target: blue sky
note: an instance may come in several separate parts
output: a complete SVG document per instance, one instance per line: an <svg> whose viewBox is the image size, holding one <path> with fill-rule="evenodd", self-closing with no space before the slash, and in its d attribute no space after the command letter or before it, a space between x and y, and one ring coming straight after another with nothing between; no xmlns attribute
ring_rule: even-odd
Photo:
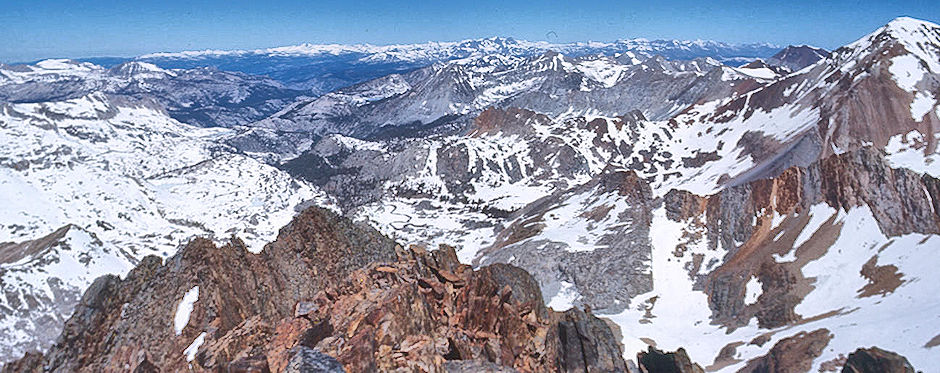
<svg viewBox="0 0 940 373"><path fill-rule="evenodd" d="M412 1L306 1L270 0L262 1L180 0L146 1L0 0L0 61L11 62L57 57L132 56L150 52L201 49L241 49L279 46L303 43L372 43L379 44L458 40L492 36L509 36L522 39L564 42L589 40L606 41L628 38L708 39L731 42L769 42L783 45L807 43L831 49L856 39L898 16L903 15L940 22L940 1L701 1L573 1L459 0L428 2Z"/></svg>

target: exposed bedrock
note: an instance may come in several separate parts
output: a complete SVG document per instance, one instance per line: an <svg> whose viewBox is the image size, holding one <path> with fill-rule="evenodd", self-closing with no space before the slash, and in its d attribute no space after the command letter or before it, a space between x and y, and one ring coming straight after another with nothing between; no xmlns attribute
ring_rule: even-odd
<svg viewBox="0 0 940 373"><path fill-rule="evenodd" d="M380 371L470 371L482 366L491 371L531 371L626 372L619 335L604 321L576 309L558 313L545 307L537 282L524 269L500 263L475 270L459 262L450 246L429 252L420 247L402 248L370 228L353 223L326 210L311 208L298 215L261 254L250 254L236 238L221 248L206 240L196 239L165 263L151 255L125 277L102 276L89 288L56 344L44 355L30 354L4 368L5 372L57 371L61 372L176 371L305 371L311 367L333 371L363 372Z"/></svg>
<svg viewBox="0 0 940 373"><path fill-rule="evenodd" d="M796 313L794 308L811 289L812 280L804 278L800 270L805 264L822 256L839 235L841 223L832 219L823 223L809 239L794 247L799 232L808 224L809 218L806 213L811 206L823 203L837 210L847 210L861 205L870 208L883 234L889 237L912 233L935 234L940 232L940 220L936 204L940 194L937 179L904 169L894 169L889 166L880 150L866 148L826 158L807 167L791 167L773 178L757 180L726 189L716 195L701 197L682 191L672 191L663 198L669 219L707 226L708 247L728 250L721 265L706 276L699 278L699 286L707 292L715 321L732 328L744 325L754 316L762 328L774 328L800 320L803 316ZM744 304L745 286L752 276L760 281L763 293L754 304ZM792 261L777 262L772 255L783 256L792 250L796 258ZM871 267L867 272L869 277L886 275L889 270Z"/></svg>

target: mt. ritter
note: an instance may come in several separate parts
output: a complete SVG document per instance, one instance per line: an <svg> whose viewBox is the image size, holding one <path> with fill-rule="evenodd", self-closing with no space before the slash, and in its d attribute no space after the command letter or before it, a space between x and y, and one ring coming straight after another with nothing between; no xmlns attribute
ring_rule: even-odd
<svg viewBox="0 0 940 373"><path fill-rule="evenodd" d="M130 59L48 60L0 67L0 283L0 358L4 372L73 371L312 371L899 372L940 367L940 189L937 141L940 125L940 25L900 17L861 39L830 52L814 47L632 40L604 43L553 44L501 38L394 46L304 45L263 50L157 53Z"/></svg>

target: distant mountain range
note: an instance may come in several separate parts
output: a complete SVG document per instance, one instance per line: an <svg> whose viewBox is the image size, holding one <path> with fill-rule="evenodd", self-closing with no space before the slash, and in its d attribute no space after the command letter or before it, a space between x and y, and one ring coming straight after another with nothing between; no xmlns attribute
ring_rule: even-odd
<svg viewBox="0 0 940 373"><path fill-rule="evenodd" d="M703 58L734 65L773 55L781 49L771 44L750 44L740 45L709 41L646 40L642 39L624 40L611 43L584 43L554 44L495 37L454 42L378 46L370 45L302 45L257 50L201 51L150 54L134 58L100 58L40 61L29 65L0 65L0 94L0 100L12 102L36 102L71 99L96 91L137 96L146 95L154 97L163 104L173 118L196 125L229 127L246 124L265 118L295 99L304 96L316 97L335 90L392 74L405 74L434 64L451 61L501 56L505 59L533 58L550 51L560 52L571 58L583 56L605 56L626 59L660 56L668 60L689 60Z"/></svg>
<svg viewBox="0 0 940 373"><path fill-rule="evenodd" d="M938 366L940 299L936 271L940 241L940 25L902 17L832 52L811 47L633 40L603 43L550 44L501 38L394 46L305 45L261 50L160 53L107 64L62 60L0 66L0 198L0 283L0 359L14 359L31 349L44 350L11 364L12 370L278 370L307 358L350 370L505 371L631 371L628 359L647 372L661 360L699 372L833 371L866 363L864 356L883 357L909 368L906 358L877 349L855 350L874 345L905 355L917 368Z"/></svg>
<svg viewBox="0 0 940 373"><path fill-rule="evenodd" d="M180 121L204 127L229 127L248 124L267 117L307 92L285 88L283 84L267 77L224 71L209 67L186 69L164 69L147 62L129 61L107 68L92 63L69 60L44 60L32 65L0 65L0 101L16 103L32 103L75 99L93 93L104 93L156 100L174 118Z"/></svg>
<svg viewBox="0 0 940 373"><path fill-rule="evenodd" d="M647 57L628 52L611 57L594 55L573 57L552 51L535 56L489 55L439 63L404 74L394 74L334 91L315 98L300 99L254 126L293 131L307 131L319 134L337 133L357 137L389 136L399 133L420 131L424 126L458 131L487 107L523 107L551 116L579 116L585 114L619 116L638 109L648 119L667 119L694 103L743 92L776 78L779 74L767 68L731 67L709 57L692 60L668 60L660 56Z"/></svg>
<svg viewBox="0 0 940 373"><path fill-rule="evenodd" d="M128 59L87 59L107 67L132 60L151 63L164 68L182 68L213 67L221 70L268 76L279 81L289 88L307 90L313 95L319 95L336 89L394 73L406 72L435 63L493 54L523 57L530 57L550 51L556 51L572 57L591 55L614 55L630 52L646 57L658 55L674 61L710 57L724 63L738 65L757 58L767 58L779 51L781 47L768 43L746 44L733 44L711 41L692 41L635 39L612 42L586 42L559 44L544 42L533 42L502 37L492 37L454 42L432 42L420 44L376 45L307 44L256 50L213 50L150 54Z"/></svg>

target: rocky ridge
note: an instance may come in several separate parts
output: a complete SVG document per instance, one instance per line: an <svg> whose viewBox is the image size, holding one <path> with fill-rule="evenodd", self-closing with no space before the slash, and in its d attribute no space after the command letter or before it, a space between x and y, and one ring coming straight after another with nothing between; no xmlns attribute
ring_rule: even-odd
<svg viewBox="0 0 940 373"><path fill-rule="evenodd" d="M608 322L575 308L560 313L545 307L536 280L520 268L500 263L474 269L458 261L454 249L444 246L432 252L415 245L406 249L366 226L356 224L329 211L313 207L299 214L261 254L251 254L237 238L221 248L205 239L196 239L167 261L148 256L123 279L110 275L100 278L88 289L55 346L45 353L31 353L2 367L4 373L49 371L152 372L190 370L205 371L296 372L314 371L333 372L409 371L443 372L512 371L704 373L683 349L667 353L654 348L638 352L636 362L625 360L618 330ZM764 356L751 360L740 372L803 372L832 337L826 329L782 339ZM902 356L876 348L856 350L844 362L843 372L914 372Z"/></svg>
<svg viewBox="0 0 940 373"><path fill-rule="evenodd" d="M769 58L765 59L768 65L786 68L790 72L796 72L819 61L829 56L829 52L824 49L805 45L801 45L795 46L791 45L786 47Z"/></svg>
<svg viewBox="0 0 940 373"><path fill-rule="evenodd" d="M473 364L488 364L527 371L627 371L618 339L607 323L577 309L561 313L545 308L536 282L521 269L502 264L473 269L458 262L453 249L445 247L429 253L416 245L405 250L370 228L352 223L326 210L312 208L302 212L261 254L250 254L237 239L221 248L206 240L196 239L164 263L157 257L147 257L123 279L113 276L100 277L87 291L56 345L42 356L32 355L5 367L5 371L126 371L138 369L175 370L229 370L241 367L282 372L310 348L335 358L348 371L471 371ZM187 301L188 294L195 289L196 297Z"/></svg>

